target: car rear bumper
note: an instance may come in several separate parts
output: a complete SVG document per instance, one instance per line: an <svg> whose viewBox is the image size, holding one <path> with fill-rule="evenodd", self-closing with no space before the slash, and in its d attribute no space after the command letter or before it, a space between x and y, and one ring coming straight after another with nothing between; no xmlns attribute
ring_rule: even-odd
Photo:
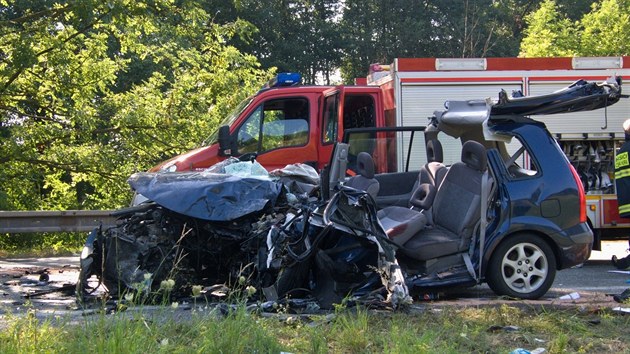
<svg viewBox="0 0 630 354"><path fill-rule="evenodd" d="M589 226L585 223L581 223L567 230L566 235L569 242L561 246L560 258L558 263L559 269L568 268L585 262L590 256L593 243L593 233Z"/></svg>

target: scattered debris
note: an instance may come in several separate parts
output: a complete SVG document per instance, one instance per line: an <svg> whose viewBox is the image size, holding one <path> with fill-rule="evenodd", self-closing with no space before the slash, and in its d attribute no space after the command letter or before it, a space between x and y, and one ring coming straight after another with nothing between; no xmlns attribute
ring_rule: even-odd
<svg viewBox="0 0 630 354"><path fill-rule="evenodd" d="M509 326L492 325L494 326L490 326L487 331L490 332L504 331L507 332L515 332L520 330L520 327L516 326L508 325Z"/></svg>
<svg viewBox="0 0 630 354"><path fill-rule="evenodd" d="M572 293L564 295L559 297L560 300L575 300L580 299L580 294L576 292L572 292Z"/></svg>
<svg viewBox="0 0 630 354"><path fill-rule="evenodd" d="M33 298L56 292L62 292L67 295L71 295L75 294L76 284L66 284L62 286L57 288L56 288L38 291L36 291L32 293L28 293L24 294L25 299L26 298Z"/></svg>
<svg viewBox="0 0 630 354"><path fill-rule="evenodd" d="M630 314L630 307L615 307L611 310L614 312L620 313L623 314Z"/></svg>
<svg viewBox="0 0 630 354"><path fill-rule="evenodd" d="M630 288L629 288L625 290L620 294L613 295L614 302L615 301L619 303L623 303L627 302L630 298Z"/></svg>

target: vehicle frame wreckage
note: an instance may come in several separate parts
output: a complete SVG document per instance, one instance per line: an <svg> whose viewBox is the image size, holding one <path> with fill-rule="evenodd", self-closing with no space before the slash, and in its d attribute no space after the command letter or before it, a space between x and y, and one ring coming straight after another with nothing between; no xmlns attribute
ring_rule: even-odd
<svg viewBox="0 0 630 354"><path fill-rule="evenodd" d="M527 299L537 299L548 291L558 270L582 263L589 258L593 236L585 218L584 191L578 174L544 125L528 116L563 113L603 108L616 102L621 98L621 78L612 78L602 83L578 81L562 90L547 95L526 97L501 91L498 100L447 101L443 111L436 111L426 127L363 128L345 131L343 142L336 144L329 165L319 174L308 165L296 164L269 173L256 162L230 158L202 172L174 173L136 173L129 178L130 187L150 201L117 212L118 226L90 232L81 259L81 272L77 286L82 296L94 289L93 275L113 298L129 293L158 294L162 291L175 298L201 294L217 300L236 293L262 303L302 299L326 309L345 300L393 308L411 303L413 296L453 287L472 286L485 282L498 294ZM448 166L441 163L442 152L438 132L461 140L461 161ZM408 171L413 163L420 171ZM349 170L356 172L356 176L346 177Z"/></svg>

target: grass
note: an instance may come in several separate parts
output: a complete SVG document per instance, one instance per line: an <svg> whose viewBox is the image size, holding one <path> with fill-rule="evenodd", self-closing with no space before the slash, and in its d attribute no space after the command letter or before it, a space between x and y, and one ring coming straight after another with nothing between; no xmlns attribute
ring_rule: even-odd
<svg viewBox="0 0 630 354"><path fill-rule="evenodd" d="M278 353L282 352L303 353L465 353L508 353L516 348L534 349L542 346L549 353L608 353L630 352L630 317L608 312L595 313L581 312L577 309L564 310L526 309L508 306L476 308L447 308L428 305L426 310L416 313L375 312L362 309L338 309L333 316L310 316L306 319L288 315L265 317L247 313L242 306L225 316L218 316L214 311L195 311L182 318L183 311L164 306L156 313L138 307L132 311L81 317L78 323L60 317L39 321L33 310L24 316L5 316L5 329L0 332L0 352L13 353L85 353L144 353L148 352L183 353Z"/></svg>

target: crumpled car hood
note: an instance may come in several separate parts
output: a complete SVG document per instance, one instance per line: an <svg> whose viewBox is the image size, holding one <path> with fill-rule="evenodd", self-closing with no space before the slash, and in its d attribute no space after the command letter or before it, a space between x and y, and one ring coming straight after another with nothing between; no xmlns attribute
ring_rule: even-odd
<svg viewBox="0 0 630 354"><path fill-rule="evenodd" d="M167 173L150 173L143 172L134 174L127 180L134 190L151 200L169 209L181 214L209 221L231 221L246 215L263 210L270 202L273 206L282 191L282 184L265 178L239 177L231 175L201 172Z"/></svg>

